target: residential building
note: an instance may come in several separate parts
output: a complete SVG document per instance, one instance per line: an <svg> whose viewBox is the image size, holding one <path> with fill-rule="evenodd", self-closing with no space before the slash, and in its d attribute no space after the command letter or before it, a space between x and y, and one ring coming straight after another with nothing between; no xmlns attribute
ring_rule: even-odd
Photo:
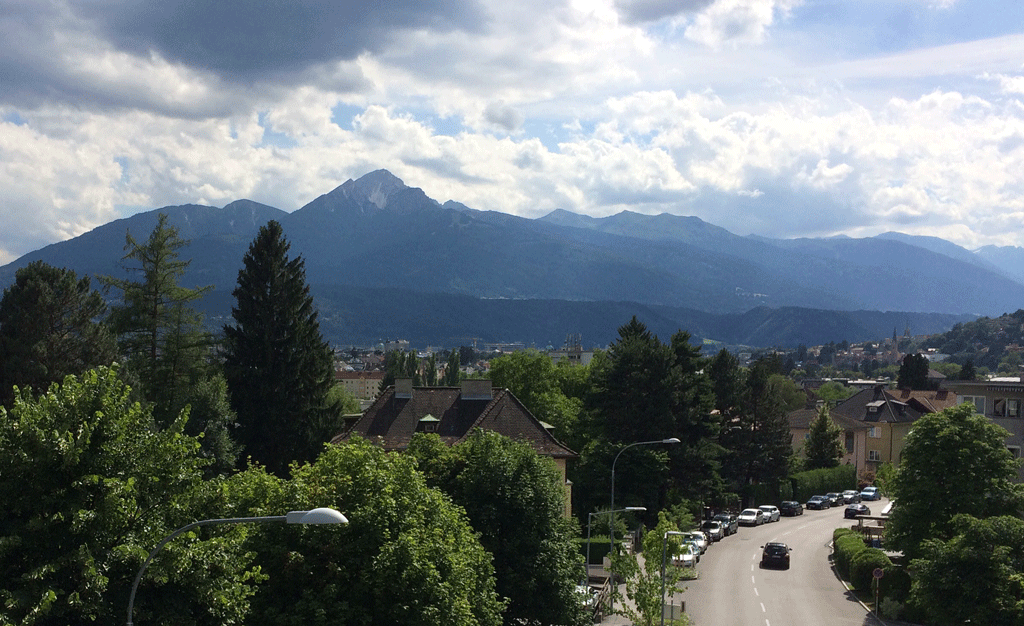
<svg viewBox="0 0 1024 626"><path fill-rule="evenodd" d="M899 466L905 439L913 424L922 414L932 412L931 408L915 398L908 397L906 401L902 400L897 390L887 390L881 385L877 385L870 389L864 389L838 404L832 411L833 417L840 416L856 420L868 426L865 442L865 469L870 472L875 472L884 462Z"/></svg>
<svg viewBox="0 0 1024 626"><path fill-rule="evenodd" d="M1024 377L1020 376L994 378L983 381L959 381L945 380L943 387L958 397L959 401L972 404L977 412L1007 430L1009 434L1006 440L1006 445L1015 458L1021 458L1021 451L1024 446L1024 415L1022 415L1022 404L1024 404ZM1018 470L1020 480L1024 483L1024 466Z"/></svg>
<svg viewBox="0 0 1024 626"><path fill-rule="evenodd" d="M372 400L376 398L379 392L380 385L384 378L385 374L383 371L335 371L335 382L343 385L346 392L360 400Z"/></svg>
<svg viewBox="0 0 1024 626"><path fill-rule="evenodd" d="M538 454L552 458L559 469L563 483L566 487L566 515L571 501L571 485L566 479L567 462L579 456L556 439L547 425L541 422L507 389L493 389L490 379L465 379L459 387L413 387L411 379L398 379L393 386L387 388L365 412L341 434L333 439L331 443L339 443L355 435L380 445L389 451L404 451L415 433L436 433L446 445L457 445L476 429L495 431L509 438L529 444Z"/></svg>
<svg viewBox="0 0 1024 626"><path fill-rule="evenodd" d="M872 427L865 423L830 411L830 416L833 422L842 429L840 439L845 452L840 460L841 464L855 465L858 478L867 468L866 439L868 430ZM819 413L820 401L805 408L790 412L787 416L792 436L793 449L802 457L804 448L810 433L810 426Z"/></svg>

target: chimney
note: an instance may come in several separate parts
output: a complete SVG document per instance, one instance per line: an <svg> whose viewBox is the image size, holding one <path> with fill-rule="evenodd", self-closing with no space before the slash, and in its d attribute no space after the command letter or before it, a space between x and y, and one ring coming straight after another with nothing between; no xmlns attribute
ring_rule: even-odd
<svg viewBox="0 0 1024 626"><path fill-rule="evenodd" d="M492 382L488 379L466 379L461 382L461 399L466 400L492 400Z"/></svg>
<svg viewBox="0 0 1024 626"><path fill-rule="evenodd" d="M412 378L396 378L395 383L395 393L394 397L397 399L408 399L412 398L413 382Z"/></svg>
<svg viewBox="0 0 1024 626"><path fill-rule="evenodd" d="M874 395L873 399L876 401L882 399L883 385L879 384L874 386Z"/></svg>

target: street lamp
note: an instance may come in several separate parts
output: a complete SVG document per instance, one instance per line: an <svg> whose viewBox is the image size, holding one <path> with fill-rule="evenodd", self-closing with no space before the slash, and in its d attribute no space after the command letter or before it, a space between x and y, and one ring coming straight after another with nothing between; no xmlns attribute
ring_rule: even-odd
<svg viewBox="0 0 1024 626"><path fill-rule="evenodd" d="M127 614L127 626L132 626L133 609L135 596L144 572L157 553L170 541L181 534L201 526L224 524L255 523L264 523L281 522L291 524L347 524L348 520L343 514L336 510L329 508L317 508L309 511L293 511L281 516L273 516L213 519L197 521L177 529L163 539L150 553L138 572L131 589Z"/></svg>
<svg viewBox="0 0 1024 626"><path fill-rule="evenodd" d="M661 440L646 441L629 444L622 448L617 454L613 460L611 475L611 504L610 509L614 511L615 475L615 466L619 457L626 450L634 446L662 444L677 444L681 441L677 438L673 437ZM610 538L612 546L614 547L614 531L612 522L613 518L610 521Z"/></svg>
<svg viewBox="0 0 1024 626"><path fill-rule="evenodd" d="M588 530L585 567L586 577L585 575L584 584L589 584L590 547L591 539L591 522L592 518L596 513L597 515L606 514L613 515L618 512L645 512L647 507L626 507L623 509L604 512L600 511L596 512L590 512L588 515Z"/></svg>
<svg viewBox="0 0 1024 626"><path fill-rule="evenodd" d="M666 575L666 557L667 537L671 535L683 535L684 533L677 531L666 531L663 537L663 555L661 571L662 582L661 605L661 626L664 626L665 603Z"/></svg>

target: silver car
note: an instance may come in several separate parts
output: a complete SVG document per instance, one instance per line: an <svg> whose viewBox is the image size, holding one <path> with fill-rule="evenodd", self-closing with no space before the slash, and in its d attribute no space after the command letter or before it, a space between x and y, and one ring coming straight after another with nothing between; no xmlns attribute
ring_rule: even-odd
<svg viewBox="0 0 1024 626"><path fill-rule="evenodd" d="M763 512L765 521L767 523L779 521L781 514L779 509L773 505L762 505L757 508Z"/></svg>

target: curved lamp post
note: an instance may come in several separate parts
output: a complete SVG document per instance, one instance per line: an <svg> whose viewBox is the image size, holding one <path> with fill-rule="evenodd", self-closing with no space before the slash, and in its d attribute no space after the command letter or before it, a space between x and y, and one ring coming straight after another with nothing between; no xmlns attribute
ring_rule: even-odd
<svg viewBox="0 0 1024 626"><path fill-rule="evenodd" d="M317 508L309 511L293 511L281 516L273 516L213 519L197 521L177 529L163 539L150 553L138 572L131 589L127 614L127 626L132 626L133 610L135 596L143 575L148 566L158 552L170 541L181 534L201 526L224 524L255 523L266 523L279 522L291 524L347 524L348 520L342 513L330 508Z"/></svg>
<svg viewBox="0 0 1024 626"><path fill-rule="evenodd" d="M614 503L615 483L615 466L619 457L626 450L634 446L662 444L677 444L681 441L677 438L673 437L661 440L657 440L631 443L625 446L618 452L613 461L611 473L611 503L610 510L614 511L615 507ZM609 535L612 546L614 547L614 539L613 518L611 518L609 525L610 533Z"/></svg>
<svg viewBox="0 0 1024 626"><path fill-rule="evenodd" d="M593 516L606 514L613 515L618 512L643 512L647 510L646 507L627 507L617 510L592 512L588 514L588 530L585 567L585 575L584 584L589 585L590 575L589 577L590 554L591 530L591 521Z"/></svg>
<svg viewBox="0 0 1024 626"><path fill-rule="evenodd" d="M666 557L667 537L671 535L683 535L683 532L675 531L666 531L663 537L663 555L661 571L662 582L661 605L661 626L664 626L665 620L664 615L665 611L666 573Z"/></svg>

